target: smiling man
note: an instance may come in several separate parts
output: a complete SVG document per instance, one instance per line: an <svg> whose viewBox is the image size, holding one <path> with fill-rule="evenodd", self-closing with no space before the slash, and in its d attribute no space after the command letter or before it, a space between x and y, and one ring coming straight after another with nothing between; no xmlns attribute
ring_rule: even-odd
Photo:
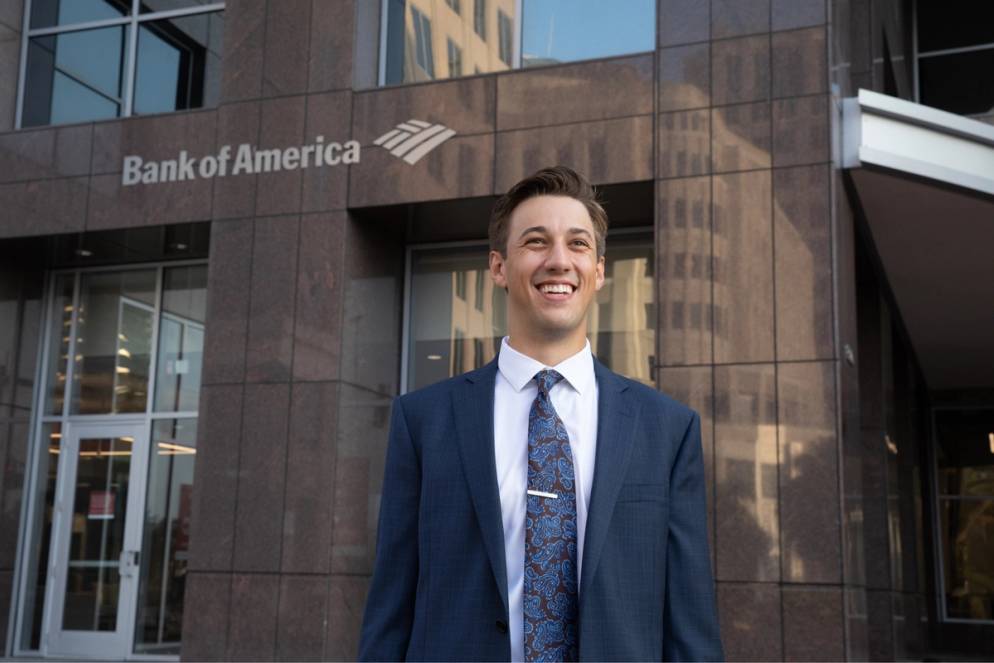
<svg viewBox="0 0 994 663"><path fill-rule="evenodd" d="M495 205L490 222L490 273L496 285L506 290L508 331L496 360L483 368L398 398L394 404L380 513L376 563L361 635L361 660L718 660L722 658L708 548L699 415L656 391L611 372L594 358L586 335L588 311L603 283L607 217L588 182L573 170L560 166L541 170L512 187Z"/></svg>

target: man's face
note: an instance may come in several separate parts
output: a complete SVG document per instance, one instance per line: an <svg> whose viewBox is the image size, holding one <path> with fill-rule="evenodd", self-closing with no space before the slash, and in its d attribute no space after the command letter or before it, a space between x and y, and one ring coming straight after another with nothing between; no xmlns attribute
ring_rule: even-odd
<svg viewBox="0 0 994 663"><path fill-rule="evenodd" d="M557 340L573 334L586 337L586 313L596 293L604 283L604 258L598 258L593 223L584 205L571 197L542 195L530 198L517 206L510 217L506 257L495 251L490 252L490 269L494 283L508 290L508 317L512 337L523 334L533 339Z"/></svg>

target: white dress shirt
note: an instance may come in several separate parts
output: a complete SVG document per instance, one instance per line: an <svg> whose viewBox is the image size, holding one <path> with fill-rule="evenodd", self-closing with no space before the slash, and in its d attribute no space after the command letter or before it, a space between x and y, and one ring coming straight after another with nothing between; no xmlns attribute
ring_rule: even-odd
<svg viewBox="0 0 994 663"><path fill-rule="evenodd" d="M501 502L508 588L509 628L512 661L524 661L523 586L525 547L525 529L528 458L528 420L531 407L538 393L534 375L545 368L552 368L565 377L550 390L551 401L569 436L574 466L577 513L577 581L579 586L586 522L593 478L597 437L597 417L598 392L589 340L581 351L553 367L549 367L513 349L505 336L499 353L494 402L494 431L496 470Z"/></svg>

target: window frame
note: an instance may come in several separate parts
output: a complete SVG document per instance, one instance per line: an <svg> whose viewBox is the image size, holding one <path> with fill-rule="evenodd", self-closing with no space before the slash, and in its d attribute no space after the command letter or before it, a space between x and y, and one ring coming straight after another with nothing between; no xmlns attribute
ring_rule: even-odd
<svg viewBox="0 0 994 663"><path fill-rule="evenodd" d="M141 0L131 0L131 9L129 14L120 18L104 19L34 29L30 28L33 0L24 0L15 118L14 130L39 128L64 125L51 123L23 128L23 111L26 82L28 49L31 39L46 36L54 36L102 28L123 26L125 30L125 46L127 50L124 69L123 101L121 114L115 117L89 121L102 121L119 119L133 116L138 33L142 23L224 11L226 3L222 0L203 5L193 5L184 8L145 13L141 13Z"/></svg>

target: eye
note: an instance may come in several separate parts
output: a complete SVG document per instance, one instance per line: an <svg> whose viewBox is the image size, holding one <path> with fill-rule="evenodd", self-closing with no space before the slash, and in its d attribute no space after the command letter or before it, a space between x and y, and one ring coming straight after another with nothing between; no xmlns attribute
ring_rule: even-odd
<svg viewBox="0 0 994 663"><path fill-rule="evenodd" d="M573 246L585 247L583 248L589 247L589 243L585 240L579 239L572 241Z"/></svg>
<svg viewBox="0 0 994 663"><path fill-rule="evenodd" d="M530 237L525 240L525 245L532 244L539 244L544 243L544 239L540 237Z"/></svg>

